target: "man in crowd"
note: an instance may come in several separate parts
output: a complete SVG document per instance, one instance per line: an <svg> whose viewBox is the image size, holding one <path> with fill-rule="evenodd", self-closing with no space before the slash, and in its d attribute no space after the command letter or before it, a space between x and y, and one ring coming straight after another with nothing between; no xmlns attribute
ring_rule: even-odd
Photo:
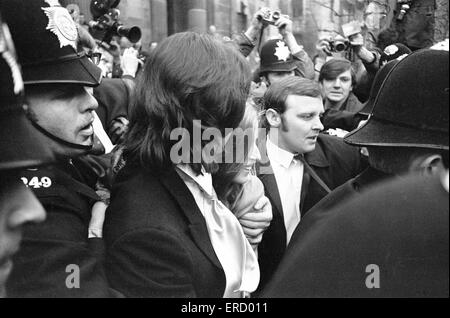
<svg viewBox="0 0 450 318"><path fill-rule="evenodd" d="M449 86L448 73L449 53L444 51L425 50L414 53L397 63L389 74L378 95L372 115L364 126L348 135L345 140L349 145L368 147L370 167L362 174L333 192L311 210L306 218L295 231L285 258L264 295L269 297L316 296L440 296L448 294L448 178L447 192L443 191L442 185L438 186L442 171L448 169L448 100ZM366 266L376 263L382 274L381 289L372 290L361 281ZM398 178L397 185L365 194L371 187L389 178ZM400 176L409 173L425 175L427 177L416 177L418 184L410 184L415 178L404 180ZM343 206L350 198L355 198L353 202ZM355 267L364 265L362 272Z"/></svg>
<svg viewBox="0 0 450 318"><path fill-rule="evenodd" d="M52 167L23 171L21 176L26 185L33 190L47 212L47 220L43 223L30 226L26 228L21 249L14 259L15 265L6 289L11 297L103 297L109 295L108 287L97 252L101 253L101 240L88 240L88 229L93 205L101 200L92 187L96 180L87 180L80 172L80 162L75 158L89 152L93 145L93 133L94 110L99 106L91 94L91 87L99 85L101 72L86 55L77 51L78 32L75 24L66 9L60 6L57 1L45 0L6 0L1 2L1 9L11 30L12 37L16 45L19 61L22 65L26 92L25 98L27 105L28 116L58 160ZM85 172L90 168L83 167Z"/></svg>
<svg viewBox="0 0 450 318"><path fill-rule="evenodd" d="M343 111L358 112L363 108L362 104L352 92L356 84L356 75L353 69L350 61L343 59L332 59L323 65L320 72L319 80L324 98L324 106L326 110L330 109Z"/></svg>
<svg viewBox="0 0 450 318"><path fill-rule="evenodd" d="M386 178L407 173L411 170L417 170L430 171L441 165L448 165L448 137L442 136L440 132L448 131L448 102L445 98L445 90L448 85L448 60L448 52L429 50L416 55L405 63L392 61L385 66L388 73L380 92L374 100L373 111L368 123L361 129L346 136L344 140L351 145L356 147L367 147L369 154L369 167L354 179L350 180L338 188L316 205L313 210L326 210L353 195L364 192L367 187ZM401 123L410 125L414 130L402 132ZM399 138L402 133L407 141L403 142L397 141L395 137ZM429 133L429 139L419 142L425 133ZM382 121L393 121L393 126L385 126ZM425 132L423 127L428 127L431 133ZM384 67L379 73L386 73ZM427 89L420 89L426 83ZM400 87L395 83L403 83Z"/></svg>
<svg viewBox="0 0 450 318"><path fill-rule="evenodd" d="M247 57L253 50L257 44L262 45L259 52L260 58L260 65L255 73L254 80L256 84L252 89L251 94L258 105L268 86L277 81L289 76L297 76L312 79L314 78L314 66L311 59L303 48L297 41L293 33L293 22L288 16L282 15L275 21L273 25L278 28L281 39L273 39L269 40L264 43L260 43L263 37L264 29L269 25L266 20L270 15L271 10L267 8L263 8L255 13L251 25L247 31L240 36L237 37L236 41L242 54Z"/></svg>
<svg viewBox="0 0 450 318"><path fill-rule="evenodd" d="M297 77L289 77L271 85L264 97L265 125L268 130L267 139L264 135L260 146L260 150L263 160L258 172L260 178L264 184L267 196L271 200L273 212L273 219L271 225L264 235L258 251L261 270L262 287L272 275L282 257L294 230L303 216L307 213L309 209L333 189L355 176L361 171L359 151L344 144L340 139L319 133L324 129L320 119L324 111L320 88L318 84L310 80Z"/></svg>

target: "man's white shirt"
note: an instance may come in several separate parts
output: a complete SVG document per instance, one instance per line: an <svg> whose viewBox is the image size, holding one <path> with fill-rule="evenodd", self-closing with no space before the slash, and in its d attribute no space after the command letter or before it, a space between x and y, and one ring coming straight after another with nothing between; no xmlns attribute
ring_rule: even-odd
<svg viewBox="0 0 450 318"><path fill-rule="evenodd" d="M281 201L283 212L285 226L287 234L287 245L289 242L295 229L301 220L300 205L302 185L304 170L304 166L302 162L294 158L294 154L280 148L271 141L268 136L266 145L267 153L269 159L274 173Z"/></svg>

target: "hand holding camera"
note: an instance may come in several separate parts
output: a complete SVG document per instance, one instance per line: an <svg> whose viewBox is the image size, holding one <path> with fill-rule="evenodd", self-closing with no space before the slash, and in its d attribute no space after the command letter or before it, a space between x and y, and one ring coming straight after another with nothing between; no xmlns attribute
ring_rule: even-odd
<svg viewBox="0 0 450 318"><path fill-rule="evenodd" d="M398 21L402 21L404 18L404 17L409 10L411 6L411 0L397 0L397 4L400 8L397 18Z"/></svg>
<svg viewBox="0 0 450 318"><path fill-rule="evenodd" d="M263 19L264 17L270 14L270 9L266 7L262 7L264 8L261 8L254 14L252 22L252 27L253 27L258 30L260 30L264 28L265 26Z"/></svg>
<svg viewBox="0 0 450 318"><path fill-rule="evenodd" d="M285 28L290 21L291 33L292 31L292 22L289 17L289 16L281 14L281 12L277 10L272 10L269 8L261 8L256 14L256 16L257 20L261 23L263 27L267 27L268 25L272 25L277 27L280 28Z"/></svg>
<svg viewBox="0 0 450 318"><path fill-rule="evenodd" d="M324 38L319 40L316 46L316 49L320 52L326 53L324 54L327 56L331 56L332 54L330 43L333 40L329 38Z"/></svg>
<svg viewBox="0 0 450 318"><path fill-rule="evenodd" d="M364 45L364 39L361 33L358 33L349 37L349 42L351 46L355 47L359 47Z"/></svg>
<svg viewBox="0 0 450 318"><path fill-rule="evenodd" d="M289 16L283 15L275 22L274 26L276 26L279 30L280 33L284 38L287 34L292 33L293 33L293 23Z"/></svg>
<svg viewBox="0 0 450 318"><path fill-rule="evenodd" d="M271 25L278 27L280 31L280 33L284 38L288 33L292 33L292 22L288 15L282 15L280 11L271 9L267 7L263 7L258 10L255 14L252 21L250 28L245 32L246 37L252 42L256 42L262 30L268 26Z"/></svg>
<svg viewBox="0 0 450 318"><path fill-rule="evenodd" d="M143 61L139 58L139 52L135 49L131 47L124 50L121 61L121 67L123 71L123 76L127 75L132 77L134 78L135 77L137 72L140 65L142 66L143 65Z"/></svg>
<svg viewBox="0 0 450 318"><path fill-rule="evenodd" d="M323 52L328 56L332 56L334 52L335 53L340 53L344 52L349 49L350 45L350 41L339 34L333 38L326 38L319 40L318 44L316 46L317 50L321 51L319 52Z"/></svg>
<svg viewBox="0 0 450 318"><path fill-rule="evenodd" d="M338 35L334 37L334 39L330 41L330 51L335 53L339 53L344 52L351 46L349 46L350 42L349 39L346 38L339 34Z"/></svg>

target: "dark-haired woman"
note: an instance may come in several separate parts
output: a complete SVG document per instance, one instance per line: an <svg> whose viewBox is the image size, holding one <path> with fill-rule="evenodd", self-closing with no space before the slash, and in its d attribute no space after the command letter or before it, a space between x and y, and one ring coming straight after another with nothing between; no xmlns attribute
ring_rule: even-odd
<svg viewBox="0 0 450 318"><path fill-rule="evenodd" d="M261 158L256 142L258 134L258 112L255 106L249 101L246 106L246 111L237 131L235 140L229 140L224 149L233 149L227 153L231 152L236 155L232 162L225 162L219 166L219 170L214 174L213 179L214 187L220 200L233 212L240 222L248 239L256 252L258 244L261 242L264 231L270 224L272 217L272 212L269 199L264 194L264 186L254 172L255 165Z"/></svg>
<svg viewBox="0 0 450 318"><path fill-rule="evenodd" d="M242 120L250 85L250 72L246 61L234 50L208 36L189 32L172 35L160 43L150 56L137 85L137 101L131 112L130 124L124 145L125 166L118 174L111 196L111 203L106 216L104 232L107 249L106 269L111 286L128 297L237 297L254 291L259 283L259 269L256 256L237 219L218 199L212 184L212 173L217 171L218 164L211 159L211 151L222 149L231 129L236 128Z"/></svg>

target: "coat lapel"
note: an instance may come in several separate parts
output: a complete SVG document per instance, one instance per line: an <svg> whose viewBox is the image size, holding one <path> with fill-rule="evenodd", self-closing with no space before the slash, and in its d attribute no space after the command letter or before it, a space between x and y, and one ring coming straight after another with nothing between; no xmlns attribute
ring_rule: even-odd
<svg viewBox="0 0 450 318"><path fill-rule="evenodd" d="M322 178L321 169L329 167L330 163L325 154L321 146L320 139L316 145L315 150L309 153L305 154L305 160L318 175ZM306 202L310 188L311 182L311 177L306 171L303 178L301 198L300 209L302 216L308 211L304 211L304 203Z"/></svg>
<svg viewBox="0 0 450 318"><path fill-rule="evenodd" d="M197 245L213 264L222 270L222 267L216 255L209 236L205 220L198 207L191 193L184 182L172 167L168 172L164 173L160 178L162 183L175 199L189 221L189 228L194 241Z"/></svg>
<svg viewBox="0 0 450 318"><path fill-rule="evenodd" d="M301 216L304 216L304 209L303 209L306 198L308 192L308 188L310 183L310 176L305 170L303 174L301 193L300 206L300 212Z"/></svg>
<svg viewBox="0 0 450 318"><path fill-rule="evenodd" d="M260 151L262 159L257 165L257 172L259 179L263 182L265 189L266 194L269 198L274 206L275 210L279 213L282 219L284 220L281 199L279 194L279 190L277 185L275 176L269 160L268 158L266 146L266 140L267 140L265 136L261 137L260 135L258 147Z"/></svg>

